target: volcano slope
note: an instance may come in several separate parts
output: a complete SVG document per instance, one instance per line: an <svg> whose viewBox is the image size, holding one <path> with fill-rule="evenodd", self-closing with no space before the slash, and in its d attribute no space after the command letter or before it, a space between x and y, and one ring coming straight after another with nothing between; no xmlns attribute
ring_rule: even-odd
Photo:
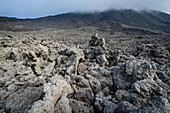
<svg viewBox="0 0 170 113"><path fill-rule="evenodd" d="M170 111L170 60L170 55L166 45L170 42L169 36L151 34L127 35L120 32L109 33L101 31L94 27L71 29L46 29L38 31L13 32L7 31L0 31L0 109L0 113L95 113L139 113L143 112L154 113L169 113ZM97 34L90 36L96 31L100 33L101 37Z"/></svg>

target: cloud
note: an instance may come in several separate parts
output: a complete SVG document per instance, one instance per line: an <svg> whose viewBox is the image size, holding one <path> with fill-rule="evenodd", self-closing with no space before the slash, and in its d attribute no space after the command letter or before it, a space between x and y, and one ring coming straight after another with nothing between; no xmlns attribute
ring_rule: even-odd
<svg viewBox="0 0 170 113"><path fill-rule="evenodd" d="M49 15L53 15L65 12L84 11L101 11L106 10L111 8L116 9L146 9L164 11L170 13L170 0L0 0L0 15L3 16L11 16L24 18L31 17L37 17Z"/></svg>

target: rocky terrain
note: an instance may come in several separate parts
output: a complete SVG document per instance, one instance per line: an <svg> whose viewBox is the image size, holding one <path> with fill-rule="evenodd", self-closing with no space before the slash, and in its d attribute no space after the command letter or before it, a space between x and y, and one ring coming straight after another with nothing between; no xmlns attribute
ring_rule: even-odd
<svg viewBox="0 0 170 113"><path fill-rule="evenodd" d="M50 29L35 31L20 32L0 31L0 113L101 113L170 113L170 54L168 50L170 40L169 36L149 34L142 35L124 34L121 32L116 32L112 33L108 31L102 31L93 27L83 27L85 28L69 29L65 30L61 29L56 30ZM100 32L100 37L97 33L93 35L95 31Z"/></svg>

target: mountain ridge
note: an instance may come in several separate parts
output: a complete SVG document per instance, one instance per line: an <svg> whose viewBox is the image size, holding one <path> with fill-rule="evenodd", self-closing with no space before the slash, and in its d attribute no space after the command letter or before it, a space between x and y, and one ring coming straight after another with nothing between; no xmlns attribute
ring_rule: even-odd
<svg viewBox="0 0 170 113"><path fill-rule="evenodd" d="M170 15L166 13L158 11L146 11L142 10L138 11L129 9L130 10L108 10L108 11L89 13L91 12L86 13L82 13L76 12L78 13L66 13L53 16L50 16L33 19L15 19L13 17L11 22L11 18L5 18L5 20L4 20L0 18L0 23L1 25L0 30L10 29L10 26L4 24L10 22L10 24L14 30L14 26L18 25L23 26L22 28L26 30L30 30L46 28L75 28L85 26L92 26L99 27L103 26L118 27L122 28L121 24L124 24L128 26L142 28L153 30L164 31L162 32L170 33Z"/></svg>

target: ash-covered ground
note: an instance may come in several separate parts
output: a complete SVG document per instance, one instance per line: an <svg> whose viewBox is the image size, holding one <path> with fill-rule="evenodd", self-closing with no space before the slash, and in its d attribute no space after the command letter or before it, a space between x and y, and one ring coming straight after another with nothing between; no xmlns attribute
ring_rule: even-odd
<svg viewBox="0 0 170 113"><path fill-rule="evenodd" d="M0 113L95 113L155 113L170 113L170 55L169 51L170 43L170 36L163 34L134 33L127 34L123 32L112 32L108 30L103 31L94 27L81 27L83 28L69 29L47 29L36 31L15 32L9 31L0 31Z"/></svg>

